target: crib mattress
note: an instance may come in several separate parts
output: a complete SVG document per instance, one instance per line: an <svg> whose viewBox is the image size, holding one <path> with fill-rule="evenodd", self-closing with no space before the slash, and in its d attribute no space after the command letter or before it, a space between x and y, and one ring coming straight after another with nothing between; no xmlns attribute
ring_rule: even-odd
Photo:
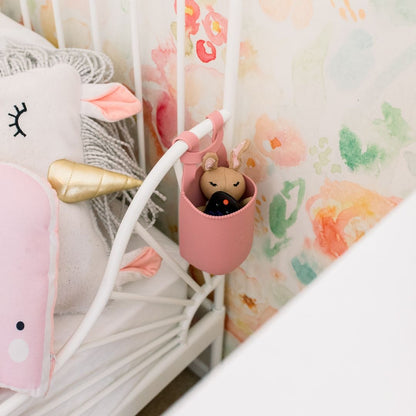
<svg viewBox="0 0 416 416"><path fill-rule="evenodd" d="M147 332L103 346L77 353L70 360L58 373L53 376L50 389L46 398L42 401L42 405L52 400L60 393L69 391L70 386L78 385L92 375L105 369L118 360L130 354L170 330L174 326L169 326ZM172 305L164 305L133 301L118 300L109 302L101 316L88 336L85 342L91 342L116 333L141 326L162 319L180 314L183 307ZM165 296L181 298L186 297L186 284L162 261L162 265L156 276L125 285L122 290L153 296ZM120 375L124 373L129 366L125 366L119 371L105 378L98 383L72 398L48 413L48 415L65 415L69 414L104 388ZM132 379L108 396L96 406L85 414L98 416L111 415L112 411L146 373L145 369L142 373ZM55 351L58 351L74 331L84 316L83 315L64 315L55 317ZM150 233L182 266L186 267L184 260L180 258L177 245L153 227ZM32 414L42 406L32 399L12 415L23 415ZM11 396L11 392L6 390L0 390L0 402ZM134 362L134 365L147 357L149 353Z"/></svg>

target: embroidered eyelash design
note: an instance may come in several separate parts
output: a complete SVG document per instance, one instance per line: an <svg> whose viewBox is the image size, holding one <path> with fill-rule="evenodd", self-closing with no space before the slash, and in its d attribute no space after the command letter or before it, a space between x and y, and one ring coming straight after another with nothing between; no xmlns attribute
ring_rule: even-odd
<svg viewBox="0 0 416 416"><path fill-rule="evenodd" d="M8 125L11 127L15 126L17 130L15 134L14 133L14 137L18 136L20 134L24 137L26 137L26 135L21 128L19 124L19 119L22 114L28 111L25 103L23 102L20 104L22 105L22 109L20 111L17 105L14 105L14 109L16 110L16 114L8 113L8 115L14 118L14 123Z"/></svg>

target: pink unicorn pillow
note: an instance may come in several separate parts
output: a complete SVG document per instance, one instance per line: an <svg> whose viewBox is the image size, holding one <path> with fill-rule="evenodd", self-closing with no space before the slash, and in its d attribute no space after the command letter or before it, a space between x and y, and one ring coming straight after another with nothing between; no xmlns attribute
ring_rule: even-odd
<svg viewBox="0 0 416 416"><path fill-rule="evenodd" d="M0 316L0 386L37 396L45 394L53 367L52 334L53 313L83 312L87 310L99 287L107 262L112 228L101 222L93 210L93 203L86 201L71 204L58 201L56 192L47 182L51 164L57 160L64 159L84 164L90 162L109 164L109 169L122 171L128 167L139 178L132 151L127 153L128 143L122 141L121 132L127 133L126 126L114 122L136 114L141 108L140 102L125 87L117 83L83 83L78 70L66 63L50 64L56 57L53 50L46 52L39 49L31 56L27 49L16 47L16 51L0 51L0 187L3 197L0 206L0 303L3 307ZM122 281L129 281L132 275L149 277L158 271L160 259L152 249L137 246L133 253L126 253L120 272ZM28 70L24 68L5 76L4 68L15 69L25 61L43 54L53 55L47 66ZM110 206L120 192L97 208L117 224ZM28 67L35 66L32 60ZM124 191L121 198L127 199Z"/></svg>
<svg viewBox="0 0 416 416"><path fill-rule="evenodd" d="M103 84L83 85L76 70L67 64L60 64L49 68L39 68L0 78L0 136L2 140L0 147L0 161L17 164L46 180L51 163L59 159L67 159L74 162L85 163L85 145L81 139L81 114L112 121L137 113L140 109L139 101L126 89L117 83ZM56 307L56 313L85 312L96 293L105 268L108 256L108 248L97 227L89 201L73 204L59 203L59 226L60 240L58 296Z"/></svg>
<svg viewBox="0 0 416 416"><path fill-rule="evenodd" d="M1 248L0 253L0 302L2 309L0 316L0 354L1 358L0 373L0 386L37 396L42 394L46 391L53 366L51 346L53 319L53 310L56 297L58 254L58 220L57 216L58 202L56 195L49 184L29 171L13 165L0 163L0 185L3 195L0 211L1 224L0 233Z"/></svg>

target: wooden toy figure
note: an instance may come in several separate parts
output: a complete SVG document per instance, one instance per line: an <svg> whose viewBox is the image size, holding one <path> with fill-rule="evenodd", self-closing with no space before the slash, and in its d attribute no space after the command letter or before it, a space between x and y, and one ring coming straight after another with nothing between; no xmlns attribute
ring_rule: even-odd
<svg viewBox="0 0 416 416"><path fill-rule="evenodd" d="M246 189L246 185L244 177L238 170L241 165L240 157L242 152L246 151L249 146L249 141L245 140L239 145L231 151L229 163L229 167L218 166L218 155L212 152L208 153L203 157L202 164L203 173L200 179L200 187L202 192L207 199L206 205L198 208L207 214L217 216L229 214L238 210L244 206L250 201L250 197L242 199Z"/></svg>

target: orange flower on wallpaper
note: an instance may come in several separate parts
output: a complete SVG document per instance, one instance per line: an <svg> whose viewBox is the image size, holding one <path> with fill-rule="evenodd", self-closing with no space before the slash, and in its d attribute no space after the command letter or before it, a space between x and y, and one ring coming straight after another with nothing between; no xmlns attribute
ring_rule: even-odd
<svg viewBox="0 0 416 416"><path fill-rule="evenodd" d="M355 22L356 22L360 19L362 20L366 18L366 15L365 10L356 8L358 9L355 10L352 6L351 7L350 0L330 0L332 7L337 8L338 8L339 14L344 20L348 20L351 19ZM361 2L357 2L358 4Z"/></svg>
<svg viewBox="0 0 416 416"><path fill-rule="evenodd" d="M209 40L199 39L196 43L196 54L203 63L207 63L216 59L217 55L217 51L216 47L223 45L227 42L227 32L228 20L219 13L215 12L211 6L207 6L208 13L207 14L202 21L205 32Z"/></svg>
<svg viewBox="0 0 416 416"><path fill-rule="evenodd" d="M282 22L290 18L294 26L299 29L304 28L309 25L313 15L313 0L259 0L260 6L266 14L278 22Z"/></svg>
<svg viewBox="0 0 416 416"><path fill-rule="evenodd" d="M268 175L267 170L267 160L257 148L252 143L248 148L241 156L242 169L243 173L250 177L253 181L257 183L262 181L266 179Z"/></svg>
<svg viewBox="0 0 416 416"><path fill-rule="evenodd" d="M219 46L227 42L227 29L228 23L227 19L220 14L216 12L210 7L208 7L208 13L202 22L206 33L211 42L216 45Z"/></svg>
<svg viewBox="0 0 416 416"><path fill-rule="evenodd" d="M198 20L200 16L200 9L197 3L193 0L185 0L185 23L186 33L194 35L199 31L199 25ZM175 0L174 7L176 13L177 11L177 1Z"/></svg>
<svg viewBox="0 0 416 416"><path fill-rule="evenodd" d="M254 139L254 143L263 155L272 159L274 163L280 166L296 166L306 158L306 147L300 134L296 128L288 121L282 118L276 120L272 120L266 115L261 115L256 123L256 131Z"/></svg>
<svg viewBox="0 0 416 416"><path fill-rule="evenodd" d="M310 198L305 205L312 223L317 243L321 250L332 258L336 258L343 254L353 243L359 240L362 236L399 203L401 199L394 197L385 197L351 182L345 181L332 181L327 180L321 188L320 193Z"/></svg>
<svg viewBox="0 0 416 416"><path fill-rule="evenodd" d="M272 316L277 312L277 309L271 307L267 300L263 295L261 286L257 279L248 276L242 268L238 268L227 277L225 293L225 302L227 307L226 328L236 339L242 342Z"/></svg>

